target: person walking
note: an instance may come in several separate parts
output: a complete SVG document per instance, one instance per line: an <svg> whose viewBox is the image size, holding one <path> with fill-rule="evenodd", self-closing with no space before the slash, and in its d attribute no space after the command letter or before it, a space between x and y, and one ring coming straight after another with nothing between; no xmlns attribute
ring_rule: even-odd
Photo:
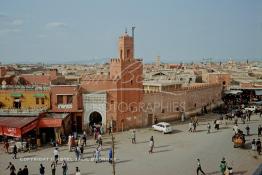
<svg viewBox="0 0 262 175"><path fill-rule="evenodd" d="M219 130L220 120L219 119L217 120L216 121L215 125L217 130Z"/></svg>
<svg viewBox="0 0 262 175"><path fill-rule="evenodd" d="M189 123L189 130L187 131L192 132L193 132L193 124L191 120Z"/></svg>
<svg viewBox="0 0 262 175"><path fill-rule="evenodd" d="M79 167L76 167L76 171L75 175L81 175Z"/></svg>
<svg viewBox="0 0 262 175"><path fill-rule="evenodd" d="M152 154L153 152L154 144L154 140L153 136L151 136L149 144L149 149L150 147L149 152L149 154Z"/></svg>
<svg viewBox="0 0 262 175"><path fill-rule="evenodd" d="M10 161L9 164L7 168L5 168L10 170L10 174L15 174L16 169L14 165L14 163L13 165Z"/></svg>
<svg viewBox="0 0 262 175"><path fill-rule="evenodd" d="M226 162L224 157L223 157L221 162L220 163L220 167L219 165L220 168L220 172L223 174L221 175L225 175L225 173L227 166L227 162Z"/></svg>
<svg viewBox="0 0 262 175"><path fill-rule="evenodd" d="M23 171L23 175L29 175L29 171L27 167L27 165L25 165L22 171Z"/></svg>
<svg viewBox="0 0 262 175"><path fill-rule="evenodd" d="M78 160L76 161L80 160L80 149L78 145L77 145L75 149L76 160Z"/></svg>
<svg viewBox="0 0 262 175"><path fill-rule="evenodd" d="M261 136L262 128L260 124L258 127L258 136Z"/></svg>
<svg viewBox="0 0 262 175"><path fill-rule="evenodd" d="M81 144L80 149L81 158L83 158L84 148L84 144Z"/></svg>
<svg viewBox="0 0 262 175"><path fill-rule="evenodd" d="M62 167L63 175L67 175L68 166L66 161L64 160L63 159Z"/></svg>
<svg viewBox="0 0 262 175"><path fill-rule="evenodd" d="M238 123L238 118L235 114L234 119L234 124L237 125Z"/></svg>
<svg viewBox="0 0 262 175"><path fill-rule="evenodd" d="M103 125L101 125L100 130L100 134L103 135L104 133L104 129Z"/></svg>
<svg viewBox="0 0 262 175"><path fill-rule="evenodd" d="M9 153L9 145L8 141L5 141L4 144L5 150L6 148L6 153Z"/></svg>
<svg viewBox="0 0 262 175"><path fill-rule="evenodd" d="M72 136L70 134L68 137L68 149L70 153L72 149Z"/></svg>
<svg viewBox="0 0 262 175"><path fill-rule="evenodd" d="M201 166L200 159L197 159L197 175L199 175L199 170L202 174L206 175L205 174L202 169Z"/></svg>
<svg viewBox="0 0 262 175"><path fill-rule="evenodd" d="M233 128L234 133L237 134L239 129L237 124L235 124Z"/></svg>
<svg viewBox="0 0 262 175"><path fill-rule="evenodd" d="M17 173L17 175L23 175L22 169L20 167Z"/></svg>
<svg viewBox="0 0 262 175"><path fill-rule="evenodd" d="M196 132L197 122L195 120L193 123L193 132Z"/></svg>
<svg viewBox="0 0 262 175"><path fill-rule="evenodd" d="M132 130L132 134L131 138L132 140L132 144L136 144L136 131L134 130Z"/></svg>
<svg viewBox="0 0 262 175"><path fill-rule="evenodd" d="M100 162L100 151L98 147L97 147L95 151L95 161L96 163Z"/></svg>
<svg viewBox="0 0 262 175"><path fill-rule="evenodd" d="M101 145L102 146L103 141L102 140L102 136L103 135L99 134L97 140L98 145L100 146Z"/></svg>
<svg viewBox="0 0 262 175"><path fill-rule="evenodd" d="M251 135L250 134L250 128L248 124L245 129L246 129L247 136Z"/></svg>
<svg viewBox="0 0 262 175"><path fill-rule="evenodd" d="M112 126L109 126L108 131L109 131L109 135L111 135L112 131Z"/></svg>
<svg viewBox="0 0 262 175"><path fill-rule="evenodd" d="M211 126L209 122L207 125L207 133L210 134Z"/></svg>
<svg viewBox="0 0 262 175"><path fill-rule="evenodd" d="M251 147L252 151L255 151L256 149L256 140L254 138L251 143Z"/></svg>
<svg viewBox="0 0 262 175"><path fill-rule="evenodd" d="M58 148L55 148L53 152L54 158L56 165L58 163L59 153Z"/></svg>
<svg viewBox="0 0 262 175"><path fill-rule="evenodd" d="M17 157L17 147L18 146L14 145L13 150L13 159L16 159Z"/></svg>
<svg viewBox="0 0 262 175"><path fill-rule="evenodd" d="M57 165L55 161L53 161L51 165L51 167L52 175L55 175L56 173L56 165Z"/></svg>
<svg viewBox="0 0 262 175"><path fill-rule="evenodd" d="M45 168L41 163L40 166L39 171L40 175L44 175L45 173Z"/></svg>
<svg viewBox="0 0 262 175"><path fill-rule="evenodd" d="M87 137L85 133L83 136L83 143L85 147L87 144L86 145Z"/></svg>
<svg viewBox="0 0 262 175"><path fill-rule="evenodd" d="M111 149L110 147L108 154L109 159L109 163L112 163L113 159L112 161L113 155L112 147Z"/></svg>
<svg viewBox="0 0 262 175"><path fill-rule="evenodd" d="M258 139L256 143L257 151L259 156L261 153L261 142L259 138Z"/></svg>
<svg viewBox="0 0 262 175"><path fill-rule="evenodd" d="M252 111L248 111L247 114L247 121L251 121L251 119Z"/></svg>

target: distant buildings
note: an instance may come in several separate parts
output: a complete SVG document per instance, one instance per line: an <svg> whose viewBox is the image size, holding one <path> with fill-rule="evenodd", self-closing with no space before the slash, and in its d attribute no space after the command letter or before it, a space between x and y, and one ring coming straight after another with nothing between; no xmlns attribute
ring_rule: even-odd
<svg viewBox="0 0 262 175"><path fill-rule="evenodd" d="M150 125L156 120L163 121L180 120L183 113L186 117L193 116L205 109L210 110L223 103L221 99L233 89L243 90L251 99L261 99L262 75L262 68L261 63L237 63L231 60L227 63L189 64L162 64L159 56L154 64L143 64L141 59L134 58L134 38L126 33L118 38L118 57L110 59L108 63L100 65L22 65L1 65L0 70L0 135L16 137L26 137L30 136L38 139L38 142L45 143L52 139L61 140L62 136L74 132L87 131L94 124L101 124L106 131L110 126L116 131L120 131Z"/></svg>

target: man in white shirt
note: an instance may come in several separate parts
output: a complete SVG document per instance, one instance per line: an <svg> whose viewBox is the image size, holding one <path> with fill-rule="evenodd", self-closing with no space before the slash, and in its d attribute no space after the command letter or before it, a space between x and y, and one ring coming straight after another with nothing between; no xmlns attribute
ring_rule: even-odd
<svg viewBox="0 0 262 175"><path fill-rule="evenodd" d="M237 124L235 125L234 125L233 129L235 133L236 134L237 134L239 129Z"/></svg>
<svg viewBox="0 0 262 175"><path fill-rule="evenodd" d="M76 171L75 175L81 175L79 168L80 167L76 167Z"/></svg>
<svg viewBox="0 0 262 175"><path fill-rule="evenodd" d="M55 148L53 152L54 156L55 162L57 165L59 155L58 148Z"/></svg>

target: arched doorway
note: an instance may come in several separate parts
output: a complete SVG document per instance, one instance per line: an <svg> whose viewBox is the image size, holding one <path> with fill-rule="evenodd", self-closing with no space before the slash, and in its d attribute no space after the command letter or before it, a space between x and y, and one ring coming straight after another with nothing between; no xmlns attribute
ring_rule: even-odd
<svg viewBox="0 0 262 175"><path fill-rule="evenodd" d="M102 124L102 117L100 113L96 111L95 111L91 113L89 117L89 125L92 126L95 124Z"/></svg>

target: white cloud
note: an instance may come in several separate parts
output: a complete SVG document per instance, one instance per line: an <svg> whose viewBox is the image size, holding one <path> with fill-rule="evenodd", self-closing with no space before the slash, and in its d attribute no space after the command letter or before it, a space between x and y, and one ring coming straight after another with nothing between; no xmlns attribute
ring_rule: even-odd
<svg viewBox="0 0 262 175"><path fill-rule="evenodd" d="M46 25L47 30L48 29L61 28L66 28L67 26L67 24L60 22L52 22L47 24Z"/></svg>
<svg viewBox="0 0 262 175"><path fill-rule="evenodd" d="M16 26L20 26L23 25L24 21L20 19L16 19L12 21L12 25Z"/></svg>
<svg viewBox="0 0 262 175"><path fill-rule="evenodd" d="M48 35L40 34L36 36L38 37L36 38L46 38L47 36Z"/></svg>
<svg viewBox="0 0 262 175"><path fill-rule="evenodd" d="M4 36L10 33L17 33L22 31L20 29L12 28L3 28L5 29L0 29L0 36Z"/></svg>

